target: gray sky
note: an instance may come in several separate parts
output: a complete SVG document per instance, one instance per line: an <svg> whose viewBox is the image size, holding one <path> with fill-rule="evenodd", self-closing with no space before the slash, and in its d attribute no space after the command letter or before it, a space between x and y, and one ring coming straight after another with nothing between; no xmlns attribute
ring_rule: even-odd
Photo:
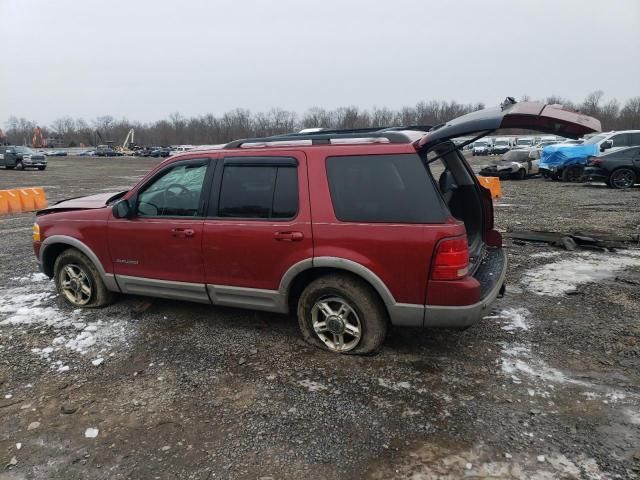
<svg viewBox="0 0 640 480"><path fill-rule="evenodd" d="M65 115L90 119L105 114L141 121L159 120L177 111L187 116L208 113L218 114L239 107L261 112L275 106L301 112L312 106L331 108L348 105L402 107L422 100L439 99L496 104L507 95L541 97L557 94L577 101L596 89L604 90L607 98L623 100L640 94L640 0L522 0L445 1L409 0L380 1L368 0L208 0L0 0L0 59L0 127L10 115L23 116L43 124Z"/></svg>

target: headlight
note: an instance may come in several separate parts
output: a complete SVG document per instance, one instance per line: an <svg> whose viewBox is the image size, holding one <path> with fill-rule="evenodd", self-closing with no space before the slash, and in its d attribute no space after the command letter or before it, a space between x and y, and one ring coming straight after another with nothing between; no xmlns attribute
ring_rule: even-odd
<svg viewBox="0 0 640 480"><path fill-rule="evenodd" d="M40 232L40 228L38 224L36 223L34 223L33 228L33 241L39 242L41 241Z"/></svg>

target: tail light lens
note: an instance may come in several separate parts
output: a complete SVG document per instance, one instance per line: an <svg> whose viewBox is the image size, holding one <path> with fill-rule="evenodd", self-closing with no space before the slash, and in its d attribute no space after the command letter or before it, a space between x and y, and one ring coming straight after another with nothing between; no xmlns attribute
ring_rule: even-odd
<svg viewBox="0 0 640 480"><path fill-rule="evenodd" d="M465 277L469 271L469 253L467 237L446 238L440 241L437 245L431 278L434 280L457 280Z"/></svg>
<svg viewBox="0 0 640 480"><path fill-rule="evenodd" d="M602 159L597 157L592 156L587 158L587 164L590 165L597 166L602 164L603 162L603 160Z"/></svg>

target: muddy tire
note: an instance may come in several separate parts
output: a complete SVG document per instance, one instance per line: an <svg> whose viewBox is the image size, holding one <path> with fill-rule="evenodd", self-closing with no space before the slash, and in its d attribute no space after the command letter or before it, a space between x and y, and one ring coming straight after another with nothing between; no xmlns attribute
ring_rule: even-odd
<svg viewBox="0 0 640 480"><path fill-rule="evenodd" d="M524 180L526 177L526 172L524 168L522 168L515 174L515 178L518 180Z"/></svg>
<svg viewBox="0 0 640 480"><path fill-rule="evenodd" d="M62 252L57 258L54 264L54 278L57 290L61 297L70 305L77 308L98 308L103 307L113 302L115 298L115 294L106 288L98 270L88 257L78 250L71 248Z"/></svg>
<svg viewBox="0 0 640 480"><path fill-rule="evenodd" d="M298 302L297 313L300 330L305 341L315 346L335 353L346 354L370 354L379 349L386 337L388 318L385 306L373 288L360 278L347 274L332 274L314 280L303 291Z"/></svg>
<svg viewBox="0 0 640 480"><path fill-rule="evenodd" d="M24 165L22 161L17 161L15 165L15 169L18 170L24 170Z"/></svg>

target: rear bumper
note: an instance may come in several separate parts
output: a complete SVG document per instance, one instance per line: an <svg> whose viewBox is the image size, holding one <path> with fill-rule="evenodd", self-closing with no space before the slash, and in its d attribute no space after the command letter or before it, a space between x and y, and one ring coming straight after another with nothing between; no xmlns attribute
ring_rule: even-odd
<svg viewBox="0 0 640 480"><path fill-rule="evenodd" d="M481 300L475 304L463 306L449 306L425 305L424 327L468 327L486 316L495 300L501 292L504 284L507 270L507 258L504 249L496 248L491 250L474 276L481 283L482 289Z"/></svg>

